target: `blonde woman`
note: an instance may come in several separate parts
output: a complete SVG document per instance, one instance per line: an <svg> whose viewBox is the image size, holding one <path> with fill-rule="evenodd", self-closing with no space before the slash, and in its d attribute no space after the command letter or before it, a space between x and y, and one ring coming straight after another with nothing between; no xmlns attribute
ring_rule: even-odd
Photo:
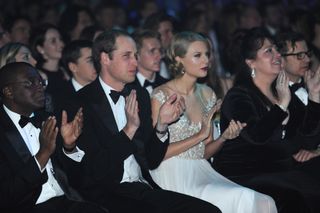
<svg viewBox="0 0 320 213"><path fill-rule="evenodd" d="M178 120L168 126L170 144L162 162L159 167L150 172L156 183L162 188L193 196L204 200L210 202L220 208L223 213L252 213L277 212L273 199L267 195L261 194L232 182L215 171L210 165L207 160L220 149L225 141L237 137L246 124L232 120L229 124L228 128L215 140L213 140L212 127L212 117L215 111L219 109L219 101L217 101L215 93L207 86L197 83L197 79L206 76L208 71L210 53L208 40L199 34L191 32L182 32L175 35L169 49L168 56L171 61L170 69L174 77L174 79L155 89L152 95L152 113L153 121L156 122L161 105L173 94L177 94L177 97L185 100L185 110Z"/></svg>

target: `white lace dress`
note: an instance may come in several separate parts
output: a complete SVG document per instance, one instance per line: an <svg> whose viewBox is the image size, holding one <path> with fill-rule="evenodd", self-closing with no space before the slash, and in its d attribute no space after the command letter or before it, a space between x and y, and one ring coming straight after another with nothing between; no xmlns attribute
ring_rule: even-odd
<svg viewBox="0 0 320 213"><path fill-rule="evenodd" d="M229 180L215 171L204 157L205 145L201 142L188 150L176 156L163 161L157 169L150 171L151 176L158 185L164 189L178 192L199 198L209 202L217 206L224 213L272 213L277 212L275 204L272 198L266 195L257 192L239 185ZM169 126L170 138L170 144L187 138L201 130L201 123L194 123L189 120L187 115L183 114L179 121ZM161 89L152 94L152 98L156 98L162 105L168 97ZM205 111L209 110L215 102L215 98L211 98L213 99L206 102Z"/></svg>

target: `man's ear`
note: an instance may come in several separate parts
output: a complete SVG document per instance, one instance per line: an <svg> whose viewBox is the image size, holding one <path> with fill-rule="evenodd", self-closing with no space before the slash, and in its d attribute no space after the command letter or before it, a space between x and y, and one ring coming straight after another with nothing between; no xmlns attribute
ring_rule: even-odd
<svg viewBox="0 0 320 213"><path fill-rule="evenodd" d="M7 87L3 88L2 91L3 97L7 98L8 99L13 99L13 94L11 88Z"/></svg>
<svg viewBox="0 0 320 213"><path fill-rule="evenodd" d="M77 67L75 63L71 62L69 62L68 65L69 70L73 73L76 73L77 71Z"/></svg>
<svg viewBox="0 0 320 213"><path fill-rule="evenodd" d="M103 51L100 55L100 58L101 64L107 64L105 65L109 64L111 59L110 60L109 54L108 54L104 52Z"/></svg>

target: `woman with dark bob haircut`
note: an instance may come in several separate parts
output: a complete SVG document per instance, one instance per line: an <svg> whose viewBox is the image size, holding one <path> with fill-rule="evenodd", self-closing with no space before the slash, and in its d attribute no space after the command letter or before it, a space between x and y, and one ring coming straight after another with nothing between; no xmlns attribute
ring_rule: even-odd
<svg viewBox="0 0 320 213"><path fill-rule="evenodd" d="M224 175L238 183L274 197L279 212L319 212L320 188L319 180L315 180L307 174L297 169L295 165L297 164L292 156L302 148L307 148L310 140L314 140L313 134L319 134L320 98L320 68L314 76L310 71L305 78L309 93L319 95L310 95L306 113L298 126L292 124L297 112L292 100L294 98L289 89L289 81L281 65L282 59L274 44L273 40L267 32L260 27L238 32L233 41L233 55L234 67L237 73L233 88L227 93L221 108L221 131L226 129L231 119L238 120L247 124L238 137L225 142L224 146L216 156L213 163L215 168Z"/></svg>

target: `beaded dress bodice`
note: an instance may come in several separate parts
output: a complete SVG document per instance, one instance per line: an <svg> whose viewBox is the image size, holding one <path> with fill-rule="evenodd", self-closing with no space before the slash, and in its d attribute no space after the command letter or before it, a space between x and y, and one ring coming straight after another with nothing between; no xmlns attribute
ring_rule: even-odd
<svg viewBox="0 0 320 213"><path fill-rule="evenodd" d="M195 122L191 121L187 113L185 112L181 115L179 120L169 125L168 129L170 134L170 143L172 143L183 140L199 132L201 128L201 122ZM205 145L201 140L201 142L192 147L186 151L176 156L178 157L190 159L201 159L204 157ZM214 94L209 100L205 100L201 92L201 85L197 83L196 94L197 98L200 104L202 109L202 113L208 113L211 108L213 107L216 102L216 98ZM162 104L168 99L168 97L165 92L159 89L152 94L152 98L154 98Z"/></svg>

